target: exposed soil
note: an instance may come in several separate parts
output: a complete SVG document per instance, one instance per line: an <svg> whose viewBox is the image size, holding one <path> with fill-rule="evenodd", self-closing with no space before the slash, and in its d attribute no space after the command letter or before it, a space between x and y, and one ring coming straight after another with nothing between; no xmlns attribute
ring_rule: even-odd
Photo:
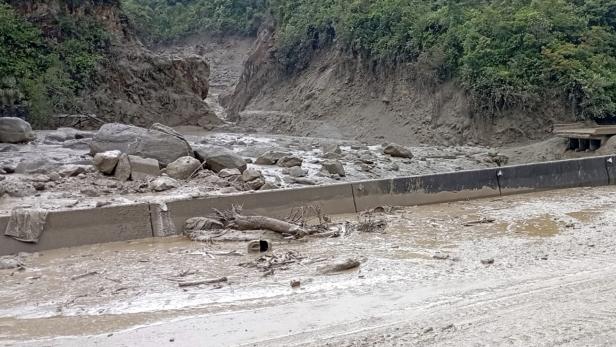
<svg viewBox="0 0 616 347"><path fill-rule="evenodd" d="M305 69L292 72L286 71L275 58L276 34L267 28L261 32L253 50L247 59L242 76L233 94L225 97L224 101L232 118L238 119L240 127L267 133L280 133L299 136L328 137L342 139L384 140L413 145L447 145L480 143L495 146L507 143L524 143L530 140L542 140L548 137L554 123L573 120L570 113L556 102L547 101L540 110L516 109L494 113L477 111L464 91L453 82L436 82L430 62L399 65L394 67L348 55L334 47L316 51Z"/></svg>
<svg viewBox="0 0 616 347"><path fill-rule="evenodd" d="M0 270L0 344L15 346L166 345L195 346L207 341L208 346L255 344L272 346L305 345L489 345L507 342L516 345L608 345L613 343L615 254L616 239L611 231L616 225L614 187L576 189L400 209L374 215L389 222L383 233L354 233L342 238L274 242L274 255L294 254L290 263L277 268L269 275L252 266L238 266L255 260L262 255L246 254L245 243L203 244L176 238L105 244L22 255L23 270ZM361 259L359 269L332 275L321 275L316 269L337 259ZM179 282L225 277L229 281L181 288ZM338 221L356 221L357 215L335 216Z"/></svg>

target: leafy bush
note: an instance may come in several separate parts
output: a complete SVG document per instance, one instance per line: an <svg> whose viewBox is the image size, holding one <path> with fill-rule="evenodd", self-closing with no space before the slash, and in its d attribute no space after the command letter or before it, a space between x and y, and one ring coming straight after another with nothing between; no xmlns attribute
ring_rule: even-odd
<svg viewBox="0 0 616 347"><path fill-rule="evenodd" d="M97 64L104 56L108 43L108 37L104 30L96 23L83 18L77 19L61 16L54 23L54 37L45 37L39 28L20 16L10 6L0 2L0 75L6 81L13 81L8 86L6 82L0 82L0 88L17 88L26 100L20 100L29 105L32 124L40 128L48 124L48 115L61 112L77 112L76 97L82 90L88 88Z"/></svg>

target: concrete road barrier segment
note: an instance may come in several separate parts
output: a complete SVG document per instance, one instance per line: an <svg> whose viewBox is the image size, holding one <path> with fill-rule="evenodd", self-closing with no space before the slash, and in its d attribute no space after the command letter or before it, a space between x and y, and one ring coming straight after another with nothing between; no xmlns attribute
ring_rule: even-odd
<svg viewBox="0 0 616 347"><path fill-rule="evenodd" d="M499 195L498 183L495 169L484 169L422 176L399 178L375 181L358 182L353 184L353 190L356 206L358 211L366 210L380 206L399 206L420 205L495 196Z"/></svg>
<svg viewBox="0 0 616 347"><path fill-rule="evenodd" d="M293 208L311 205L318 205L326 214L356 213L351 184L338 184L333 185L293 189L276 190L246 194L240 194L172 202L166 204L176 228L180 233L183 229L184 222L189 218L208 215L214 212L212 208L221 209L229 209L233 205L241 205L245 213L262 215L277 218L287 217Z"/></svg>
<svg viewBox="0 0 616 347"><path fill-rule="evenodd" d="M326 214L353 213L384 205L405 206L437 203L562 188L616 184L616 156L607 156L478 170L381 180L294 189L286 189L171 202L162 205L152 204L139 204L82 210L50 211L44 233L38 244L28 244L0 235L0 255L12 254L24 251L29 252L88 244L118 241L168 235L174 231L181 232L186 219L210 214L215 209L228 209L234 204L242 205L245 213L285 218L293 208L309 205L319 205ZM0 217L0 234L7 228L8 217Z"/></svg>
<svg viewBox="0 0 616 347"><path fill-rule="evenodd" d="M32 252L57 248L69 247L90 244L120 241L152 237L152 230L148 203L131 205L101 208L63 211L50 211L48 215L45 230L37 244L23 243L3 235L10 217L0 217L0 255L12 254L20 252Z"/></svg>
<svg viewBox="0 0 616 347"><path fill-rule="evenodd" d="M498 174L500 190L503 195L521 193L533 191L585 186L595 186L608 185L609 183L607 164L609 157L594 157L592 158L569 160L505 167L499 170Z"/></svg>

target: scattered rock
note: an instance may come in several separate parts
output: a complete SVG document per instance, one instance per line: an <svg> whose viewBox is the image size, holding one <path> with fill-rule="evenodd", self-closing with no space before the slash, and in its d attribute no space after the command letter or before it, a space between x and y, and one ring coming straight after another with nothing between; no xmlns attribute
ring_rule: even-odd
<svg viewBox="0 0 616 347"><path fill-rule="evenodd" d="M174 179L170 177L166 176L161 176L151 181L149 185L151 189L155 191L160 192L168 190L179 187L179 183Z"/></svg>
<svg viewBox="0 0 616 347"><path fill-rule="evenodd" d="M279 188L278 186L268 181L267 181L258 189L263 191L268 190L274 190Z"/></svg>
<svg viewBox="0 0 616 347"><path fill-rule="evenodd" d="M223 178L227 178L236 177L242 175L242 173L237 169L222 169L218 174L219 177Z"/></svg>
<svg viewBox="0 0 616 347"><path fill-rule="evenodd" d="M0 117L0 142L5 143L21 143L31 141L35 139L36 137L29 123L19 118L11 117Z"/></svg>
<svg viewBox="0 0 616 347"><path fill-rule="evenodd" d="M243 172L242 176L242 180L245 182L250 182L260 178L263 178L263 175L261 171L254 169L248 169Z"/></svg>
<svg viewBox="0 0 616 347"><path fill-rule="evenodd" d="M104 174L111 175L114 171L122 153L118 150L113 150L111 151L101 152L94 155L93 164L98 170Z"/></svg>
<svg viewBox="0 0 616 347"><path fill-rule="evenodd" d="M282 152L274 151L268 151L263 154L256 159L255 164L260 165L274 165L282 158L289 155L290 154Z"/></svg>
<svg viewBox="0 0 616 347"><path fill-rule="evenodd" d="M86 167L82 165L80 165L69 164L63 166L58 169L58 174L63 177L74 177L82 173L86 173Z"/></svg>
<svg viewBox="0 0 616 347"><path fill-rule="evenodd" d="M321 150L323 154L330 153L340 154L342 153L341 149L339 145L334 143L321 143Z"/></svg>
<svg viewBox="0 0 616 347"><path fill-rule="evenodd" d="M165 170L168 176L176 179L183 180L187 179L201 167L201 162L193 157L182 157L169 164Z"/></svg>
<svg viewBox="0 0 616 347"><path fill-rule="evenodd" d="M301 166L303 162L303 159L295 156L284 156L277 161L277 165L283 167L288 167L288 168L296 166Z"/></svg>
<svg viewBox="0 0 616 347"><path fill-rule="evenodd" d="M389 144L383 149L383 153L389 155L393 157L396 157L412 159L413 155L410 149L407 148L400 145L394 144Z"/></svg>
<svg viewBox="0 0 616 347"><path fill-rule="evenodd" d="M157 159L161 165L165 166L181 157L188 156L193 156L193 151L189 144L181 135L170 128L159 124L155 124L149 129L116 123L104 124L95 135L90 145L90 150L93 155L103 152L114 150L118 150L129 155L135 155L140 157Z"/></svg>
<svg viewBox="0 0 616 347"><path fill-rule="evenodd" d="M302 169L300 166L296 166L289 168L286 173L290 176L293 177L305 177L307 174L307 170Z"/></svg>
<svg viewBox="0 0 616 347"><path fill-rule="evenodd" d="M14 152L19 150L19 147L15 145L11 144L4 144L0 145L0 152Z"/></svg>
<svg viewBox="0 0 616 347"><path fill-rule="evenodd" d="M146 180L150 178L159 176L160 172L160 168L158 160L151 158L145 158L133 155L129 155L128 158L130 163L131 171L131 177L133 181L142 181Z"/></svg>
<svg viewBox="0 0 616 347"><path fill-rule="evenodd" d="M23 267L23 263L22 263L20 258L16 256L2 256L4 257L0 257L0 270L4 270L21 268Z"/></svg>
<svg viewBox="0 0 616 347"><path fill-rule="evenodd" d="M495 260L492 258L481 259L481 264L486 265L490 265L495 263Z"/></svg>
<svg viewBox="0 0 616 347"><path fill-rule="evenodd" d="M339 161L335 160L327 160L322 163L322 168L321 170L330 174L334 175L338 175L341 177L345 177L346 175L343 164Z"/></svg>
<svg viewBox="0 0 616 347"><path fill-rule="evenodd" d="M298 280L291 280L290 284L291 288L299 288L301 286L301 282Z"/></svg>
<svg viewBox="0 0 616 347"><path fill-rule="evenodd" d="M355 259L350 258L345 260L332 263L332 264L321 266L317 268L317 271L323 274L326 274L340 272L356 268L360 266L361 262Z"/></svg>
<svg viewBox="0 0 616 347"><path fill-rule="evenodd" d="M232 151L222 147L216 146L204 146L195 150L195 154L199 160L206 162L206 167L211 170L217 173L224 169L237 169L241 172L247 169L247 164L241 156Z"/></svg>
<svg viewBox="0 0 616 347"><path fill-rule="evenodd" d="M433 255L433 259L440 260L446 260L450 258L450 256L451 255L439 252L438 252Z"/></svg>
<svg viewBox="0 0 616 347"><path fill-rule="evenodd" d="M14 170L14 172L21 174L26 174L47 173L52 171L60 165L60 163L51 160L45 157L40 157L30 160L25 160L17 164ZM8 174L9 172L5 166L5 170Z"/></svg>
<svg viewBox="0 0 616 347"><path fill-rule="evenodd" d="M33 186L27 182L19 181L13 181L5 180L0 182L0 196L6 194L12 197L22 197L31 196L35 194L35 190Z"/></svg>
<svg viewBox="0 0 616 347"><path fill-rule="evenodd" d="M117 179L122 182L125 182L129 180L131 176L131 164L127 154L121 154L115 169L114 176Z"/></svg>
<svg viewBox="0 0 616 347"><path fill-rule="evenodd" d="M42 191L46 189L45 183L41 182L34 182L32 185L36 191Z"/></svg>
<svg viewBox="0 0 616 347"><path fill-rule="evenodd" d="M260 177L258 178L245 183L246 186L251 190L259 190L264 186L266 182L264 178L262 177Z"/></svg>

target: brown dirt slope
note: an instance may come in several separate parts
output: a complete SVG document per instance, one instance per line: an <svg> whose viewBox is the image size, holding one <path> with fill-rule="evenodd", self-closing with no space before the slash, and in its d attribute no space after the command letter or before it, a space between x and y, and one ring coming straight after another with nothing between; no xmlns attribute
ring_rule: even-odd
<svg viewBox="0 0 616 347"><path fill-rule="evenodd" d="M275 57L276 32L269 26L261 31L251 54L246 60L243 73L235 90L221 99L230 116L236 119L243 128L264 132L282 133L294 135L394 141L409 144L442 144L479 143L494 145L542 139L551 131L553 123L569 120L570 115L563 106L547 104L541 109L532 111L519 109L504 111L492 116L483 116L474 112L469 99L463 90L453 82L438 83L430 76L429 67L418 63L392 67L348 55L335 47L314 52L314 57L307 68L295 74L286 73Z"/></svg>

